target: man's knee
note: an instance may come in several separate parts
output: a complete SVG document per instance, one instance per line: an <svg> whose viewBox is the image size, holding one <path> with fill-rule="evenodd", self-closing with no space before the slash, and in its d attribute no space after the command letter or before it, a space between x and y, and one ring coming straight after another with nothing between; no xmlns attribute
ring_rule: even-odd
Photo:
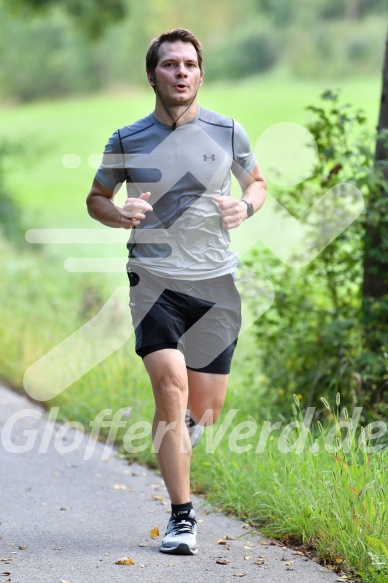
<svg viewBox="0 0 388 583"><path fill-rule="evenodd" d="M182 398L185 395L187 388L184 382L178 376L168 375L160 378L153 386L154 393L157 406L165 406L169 407L179 405L180 407Z"/></svg>
<svg viewBox="0 0 388 583"><path fill-rule="evenodd" d="M195 422L199 424L204 426L208 426L214 424L217 420L220 414L223 405L217 405L212 407L205 410L202 408L196 408L194 407L190 408L190 412L191 416Z"/></svg>

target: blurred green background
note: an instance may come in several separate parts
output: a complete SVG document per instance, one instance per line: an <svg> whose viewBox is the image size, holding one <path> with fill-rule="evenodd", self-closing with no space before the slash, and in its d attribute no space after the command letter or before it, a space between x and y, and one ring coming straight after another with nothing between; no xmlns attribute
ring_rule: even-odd
<svg viewBox="0 0 388 583"><path fill-rule="evenodd" d="M245 0L239 4L234 1L145 0L141 2L98 0L16 0L11 4L0 0L0 242L3 249L0 377L20 388L25 371L35 360L98 312L117 284L125 286L125 232L122 245L29 245L23 236L29 228L99 228L86 212L85 199L106 141L114 130L150 113L155 99L145 77L145 55L150 39L166 29L179 26L190 28L203 41L205 78L199 100L203 106L235 118L247 129L253 148L262 132L274 123L287 121L307 126L319 144L331 139L331 148L323 147L317 174L299 188L281 188L269 183L269 190L297 217L313 203L318 193L340 181L353 181L368 196L381 89L381 77L387 16L385 0L297 0ZM379 414L387 412L382 394L377 394L378 378L385 366L385 348L380 345L377 359L363 347L362 296L362 244L364 224L361 219L310 266L299 270L288 269L259 243L245 264L275 283L276 300L271 309L241 338L236 357L247 363L235 366L234 374L241 384L254 387L256 414L263 415L263 394L270 414L289 410L293 392L306 404L315 404L320 395L330 399L340 390L346 403L361 401ZM123 273L69 273L63 268L67 257L114 257L122 260ZM326 107L326 115L309 110L307 105ZM138 363L129 344L126 349L129 361ZM340 159L344 164L340 172L331 172ZM73 385L89 384L88 375ZM344 283L346 279L354 282L350 292ZM337 275L327 267L336 263ZM124 188L116 200L124 201ZM323 106L319 96L326 90ZM298 317L302 305L305 317ZM233 195L240 196L234 184Z"/></svg>
<svg viewBox="0 0 388 583"><path fill-rule="evenodd" d="M127 287L125 233L121 245L61 244L28 245L24 232L34 228L104 228L88 217L85 202L103 147L114 130L151 113L155 99L145 77L145 54L151 39L167 29L186 26L203 41L205 81L198 97L201 105L237 119L247 129L253 148L262 132L276 122L293 122L309 128L319 146L320 159L314 175L299 186L279 188L269 182L269 191L297 218L336 182L350 182L360 188L370 208L307 267L293 270L258 243L241 267L270 279L277 295L271 309L240 337L235 356L225 409L238 408L237 421L282 421L301 415L307 406L316 406L316 418L326 430L348 414L345 406L363 405L362 424L388 418L388 297L366 297L363 281L364 249L373 246L366 237L368 225L385 234L374 254L383 261L378 277L384 278L387 251L388 185L373 166L387 19L386 0L195 0L66 0L0 0L0 255L0 378L22 391L24 373L32 364L91 320L118 286ZM373 459L361 453L354 439L345 472L328 452L293 454L284 459L278 451L274 431L264 454L230 455L226 441L210 457L200 444L193 455L193 484L198 492L204 492L222 507L261 524L269 533L313 546L322 559L359 573L370 583L388 580L386 448ZM87 426L101 409L131 407L131 421L151 419L153 407L150 384L130 341L46 404L60 406L61 419L79 420ZM122 273L71 273L64 268L68 257L116 258L122 262ZM83 350L65 352L56 376L47 369L46 386L83 360ZM114 326L128 310L127 300L110 304L108 315ZM139 460L155 463L148 449ZM322 443L324 437L314 424L313 433ZM322 397L338 408L322 406ZM126 197L119 192L118 203ZM240 196L234 184L233 195Z"/></svg>

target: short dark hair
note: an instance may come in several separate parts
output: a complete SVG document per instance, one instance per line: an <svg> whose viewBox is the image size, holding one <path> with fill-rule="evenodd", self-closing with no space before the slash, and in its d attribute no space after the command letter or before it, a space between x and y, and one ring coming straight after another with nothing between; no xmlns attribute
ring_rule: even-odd
<svg viewBox="0 0 388 583"><path fill-rule="evenodd" d="M168 31L164 33L152 40L146 55L146 71L153 74L158 63L159 59L159 50L161 45L165 42L173 42L180 41L190 43L193 45L196 51L198 59L198 64L201 71L202 71L202 64L203 58L202 51L202 47L200 42L193 33L186 29L181 29L177 28Z"/></svg>

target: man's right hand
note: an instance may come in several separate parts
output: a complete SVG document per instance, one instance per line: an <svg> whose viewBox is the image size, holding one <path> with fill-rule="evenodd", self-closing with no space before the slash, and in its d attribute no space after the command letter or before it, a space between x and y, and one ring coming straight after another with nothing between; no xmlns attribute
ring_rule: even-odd
<svg viewBox="0 0 388 583"><path fill-rule="evenodd" d="M145 212L153 210L153 207L146 201L151 195L150 191L142 194L137 198L127 198L127 199L122 209L118 207L116 207L119 212L121 216L120 221L120 226L125 229L129 229L137 225L146 217Z"/></svg>
<svg viewBox="0 0 388 583"><path fill-rule="evenodd" d="M153 210L152 207L146 200L151 196L150 192L143 193L137 198L127 198L123 208L116 206L113 202L115 193L101 185L95 178L87 198L87 206L90 216L108 227L130 229L138 225L145 217L145 212Z"/></svg>

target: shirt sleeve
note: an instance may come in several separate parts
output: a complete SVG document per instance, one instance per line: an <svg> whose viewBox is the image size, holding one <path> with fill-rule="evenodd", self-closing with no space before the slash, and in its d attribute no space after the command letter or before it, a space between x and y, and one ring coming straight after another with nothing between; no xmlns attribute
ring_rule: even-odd
<svg viewBox="0 0 388 583"><path fill-rule="evenodd" d="M106 188L113 192L116 188L118 184L125 182L127 178L127 174L125 166L124 154L122 148L119 132L118 129L111 137L105 147L101 164L95 176L95 179Z"/></svg>
<svg viewBox="0 0 388 583"><path fill-rule="evenodd" d="M256 164L257 162L256 158L252 150L247 133L239 123L233 120L233 156L232 171L236 178L243 177L246 173L250 173Z"/></svg>

